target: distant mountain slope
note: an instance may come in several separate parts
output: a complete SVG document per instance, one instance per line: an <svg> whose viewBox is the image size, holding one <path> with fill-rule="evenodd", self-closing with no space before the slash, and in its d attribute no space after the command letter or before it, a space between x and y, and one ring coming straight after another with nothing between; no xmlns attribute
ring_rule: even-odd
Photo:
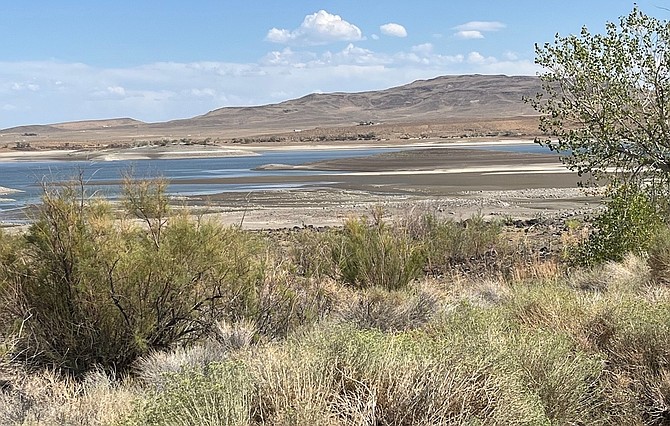
<svg viewBox="0 0 670 426"><path fill-rule="evenodd" d="M127 126L135 126L145 124L144 122L130 118L118 118L114 119L90 120L54 124L50 126L65 130L87 130L105 128L111 128Z"/></svg>
<svg viewBox="0 0 670 426"><path fill-rule="evenodd" d="M361 121L400 122L427 121L452 117L499 118L533 114L534 110L522 102L523 96L533 96L541 89L538 77L518 76L512 77L502 76L464 75L460 76L445 76L427 80L421 80L405 85L384 90L354 93L311 94L301 98L271 105L252 107L229 107L218 109L192 119L174 121L166 124L182 125L191 122L204 126L236 126L245 128L258 125L267 126L271 123L285 127L309 127L317 125L348 125Z"/></svg>
<svg viewBox="0 0 670 426"><path fill-rule="evenodd" d="M277 134L297 130L352 127L359 123L373 123L391 126L400 125L449 125L453 123L483 123L479 132L486 132L487 126L499 132L508 118L514 121L525 120L525 128L534 127L535 111L523 102L523 96L534 96L541 88L539 78L530 76L474 75L437 77L383 90L352 93L313 94L276 104L250 107L224 107L193 118L157 123L145 123L128 118L80 121L42 126L24 126L0 131L4 142L26 141L25 134L29 133L32 141L99 143L103 141L159 140L184 137L191 138L231 138L250 135Z"/></svg>

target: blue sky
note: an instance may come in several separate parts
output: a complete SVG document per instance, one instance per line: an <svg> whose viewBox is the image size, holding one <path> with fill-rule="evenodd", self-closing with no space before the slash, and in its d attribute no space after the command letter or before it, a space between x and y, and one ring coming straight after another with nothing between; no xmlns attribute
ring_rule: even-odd
<svg viewBox="0 0 670 426"><path fill-rule="evenodd" d="M584 24L593 32L601 32L606 21L615 21L632 10L633 0L469 0L465 1L333 0L191 0L40 1L30 0L5 0L0 8L0 128L88 119L130 117L145 121L160 121L195 116L220 107L274 103L316 92L377 90L440 75L474 73L487 74L534 75L539 71L534 64L534 44L552 41L555 34L577 33ZM636 2L646 14L670 20L670 0L643 1Z"/></svg>

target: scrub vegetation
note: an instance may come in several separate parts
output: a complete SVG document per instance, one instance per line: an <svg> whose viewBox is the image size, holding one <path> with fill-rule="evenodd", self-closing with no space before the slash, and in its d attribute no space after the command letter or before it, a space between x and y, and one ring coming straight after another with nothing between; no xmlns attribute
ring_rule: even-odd
<svg viewBox="0 0 670 426"><path fill-rule="evenodd" d="M529 235L523 228L475 217L459 223L429 214L411 214L391 222L379 208L366 217L347 219L340 228L262 233L224 227L208 219L168 207L162 182L128 182L123 202L113 205L90 197L76 184L47 189L37 220L25 234L0 233L0 282L2 293L2 388L0 392L0 420L10 424L231 424L663 424L667 421L670 387L670 311L668 231L659 232L645 250L631 250L616 262L606 260L579 267L572 254L585 252L593 241L574 224L561 228L559 237ZM548 253L537 244L539 238L557 245Z"/></svg>
<svg viewBox="0 0 670 426"><path fill-rule="evenodd" d="M538 63L549 69L543 77L546 93L531 102L543 115L541 127L550 137L539 142L561 152L568 167L606 179L610 188L595 218L521 226L474 217L458 223L432 214L411 214L391 222L379 208L366 217L348 218L340 228L262 233L224 227L212 220L169 207L163 182L127 182L124 199L116 205L87 196L81 183L47 188L34 224L23 234L0 233L0 424L127 425L496 425L500 424L659 425L670 424L670 232L668 225L668 94L670 25L643 15L637 7L618 26L608 23L606 35L591 35L587 30L538 49Z"/></svg>

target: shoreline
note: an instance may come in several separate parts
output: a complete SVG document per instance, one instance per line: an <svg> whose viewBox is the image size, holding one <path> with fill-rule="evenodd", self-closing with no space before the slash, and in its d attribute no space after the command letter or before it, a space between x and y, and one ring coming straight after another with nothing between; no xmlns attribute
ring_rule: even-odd
<svg viewBox="0 0 670 426"><path fill-rule="evenodd" d="M320 161L293 166L278 164L268 164L262 168L271 171L291 170L310 171L309 174L262 174L233 177L196 177L173 180L174 184L191 185L197 189L191 193L174 194L171 204L189 209L193 214L207 216L231 225L242 224L247 229L273 229L300 226L329 226L341 224L347 216L368 214L373 206L381 206L393 216L414 209L429 209L451 218L466 218L476 214L492 217L528 218L559 215L565 217L582 214L598 206L600 197L577 188L579 178L562 165L557 155L475 149L467 149L473 147L528 144L533 146L533 141L510 139L509 140L453 142L423 140L410 143L376 144L336 145L336 149L397 148L401 150L360 157L351 157ZM152 148L143 150L163 154L152 158L197 158L203 156L260 155L261 151L330 149L334 146L329 143L272 146L258 145L232 150L217 147L212 149L171 147L160 151ZM139 148L116 154L115 160L128 159L128 152L138 155ZM116 185L120 180L96 182L96 185Z"/></svg>
<svg viewBox="0 0 670 426"><path fill-rule="evenodd" d="M260 155L262 151L341 150L383 148L414 149L421 148L466 148L478 146L522 145L533 145L534 141L526 139L499 139L492 140L485 140L477 139L455 142L442 139L386 140L371 142L352 143L344 140L341 144L331 142L319 143L256 143L242 146L226 144L222 145L191 145L151 146L120 148L86 149L52 149L18 150L6 149L0 150L0 163L7 162L81 161L119 161L128 160L193 158L212 157L231 157Z"/></svg>

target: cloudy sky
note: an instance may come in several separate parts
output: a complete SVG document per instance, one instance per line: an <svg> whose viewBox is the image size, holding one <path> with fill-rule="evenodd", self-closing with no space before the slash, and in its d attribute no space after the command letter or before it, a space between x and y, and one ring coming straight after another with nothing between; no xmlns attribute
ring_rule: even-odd
<svg viewBox="0 0 670 426"><path fill-rule="evenodd" d="M616 21L631 11L634 1L612 0L336 0L118 0L106 2L91 0L5 0L0 6L0 128L99 118L130 117L145 121L160 121L195 116L220 107L274 103L316 92L377 90L439 75L472 73L519 75L536 75L533 45L553 40L555 34L577 33L584 24L593 32L601 32L606 21ZM662 19L670 19L670 0L637 1L644 12Z"/></svg>

